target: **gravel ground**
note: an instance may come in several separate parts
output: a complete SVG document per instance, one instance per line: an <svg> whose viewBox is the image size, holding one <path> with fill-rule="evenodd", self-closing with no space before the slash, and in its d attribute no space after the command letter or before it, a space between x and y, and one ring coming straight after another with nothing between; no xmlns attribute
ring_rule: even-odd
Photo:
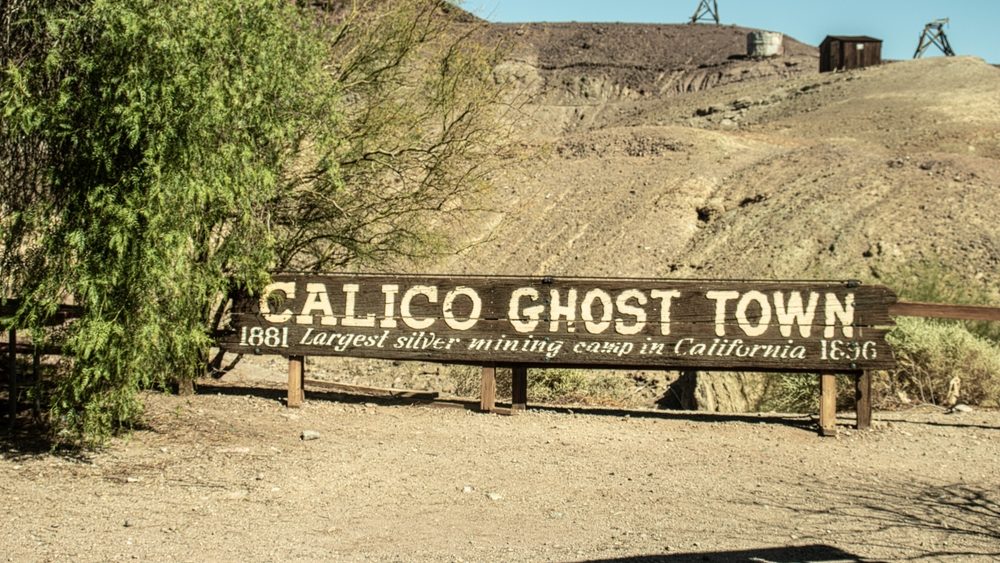
<svg viewBox="0 0 1000 563"><path fill-rule="evenodd" d="M994 560L1000 556L1000 412L982 411L950 415L937 410L877 413L875 430L859 433L844 425L838 438L819 438L809 416L753 415L729 416L644 410L558 409L534 408L516 417L479 414L461 400L442 405L402 404L372 397L311 393L303 409L284 408L280 371L262 379L236 371L189 397L146 395L148 426L85 456L56 455L25 441L5 442L0 465L0 495L6 507L1 516L0 552L10 561L85 560L320 560L719 561ZM317 433L315 439L302 440L305 430Z"/></svg>

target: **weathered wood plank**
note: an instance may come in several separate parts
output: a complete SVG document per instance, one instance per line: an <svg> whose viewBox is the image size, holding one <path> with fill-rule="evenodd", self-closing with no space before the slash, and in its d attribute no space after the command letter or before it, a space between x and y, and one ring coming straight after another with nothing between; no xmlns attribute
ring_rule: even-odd
<svg viewBox="0 0 1000 563"><path fill-rule="evenodd" d="M685 367L701 367L721 369L786 369L792 371L883 369L894 366L892 350L885 341L886 329L856 327L852 338L813 339L785 338L781 336L727 337L691 332L668 336L642 336L638 338L617 334L591 336L559 334L518 334L506 329L499 321L482 321L480 327L460 333L410 330L405 332L365 327L346 330L335 328L291 326L259 328L277 331L271 343L252 346L253 336L247 338L243 330L219 338L218 345L230 352L266 354L364 357L370 358L471 363L494 363L583 366L590 365L613 365L670 369Z"/></svg>
<svg viewBox="0 0 1000 563"><path fill-rule="evenodd" d="M888 288L835 282L756 282L579 278L485 277L277 274L264 299L244 295L234 298L233 332L220 338L220 346L236 352L293 355L331 355L467 363L642 367L658 369L697 368L808 371L846 371L889 368L895 363L884 337L891 320L887 307L897 299Z"/></svg>
<svg viewBox="0 0 1000 563"><path fill-rule="evenodd" d="M481 373L481 385L480 410L484 412L492 412L496 410L495 400L496 398L496 366L483 366Z"/></svg>
<svg viewBox="0 0 1000 563"><path fill-rule="evenodd" d="M309 379L304 379L304 385L346 393L355 393L364 395L402 399L429 400L438 399L439 393L435 391L420 391L404 389L385 388L354 385L328 381Z"/></svg>
<svg viewBox="0 0 1000 563"><path fill-rule="evenodd" d="M856 424L857 429L862 430L870 429L872 417L872 398L871 394L872 380L872 376L870 371L861 371L854 375L855 392Z"/></svg>
<svg viewBox="0 0 1000 563"><path fill-rule="evenodd" d="M303 356L289 356L288 379L287 402L287 407L292 408L300 408L304 400L304 368L305 360Z"/></svg>
<svg viewBox="0 0 1000 563"><path fill-rule="evenodd" d="M820 375L821 381L821 390L819 416L820 435L824 436L836 436L836 375L828 373L824 373Z"/></svg>
<svg viewBox="0 0 1000 563"><path fill-rule="evenodd" d="M956 320L985 321L1000 321L1000 307L993 307L962 305L953 305L918 302L899 302L889 305L889 314L895 316L903 316L933 318L940 318Z"/></svg>
<svg viewBox="0 0 1000 563"><path fill-rule="evenodd" d="M528 367L524 365L512 366L512 410L525 410L527 407L528 370Z"/></svg>
<svg viewBox="0 0 1000 563"><path fill-rule="evenodd" d="M274 274L270 293L272 305L268 309L273 314L301 314L306 303L311 303L313 316L321 317L323 295L329 303L332 318L362 320L371 315L380 320L388 317L418 319L443 317L442 305L448 294L461 287L450 302L456 317L464 319L472 311L473 293L481 302L480 319L509 320L511 297L515 290L529 288L537 293L521 295L518 302L525 306L543 305L547 311L568 305L573 291L578 307L586 301L594 311L602 311L602 305L609 303L614 310L620 297L631 307L644 307L652 312L668 301L672 319L678 323L703 318L702 309L707 306L714 308L717 299L729 305L726 313L728 322L735 322L735 309L740 301L735 297L720 295L703 304L707 292L758 293L747 301L748 316L753 320L758 312L761 297L773 302L775 292L782 293L783 309L789 313L805 313L810 303L810 294L815 293L820 316L827 292L840 298L851 293L859 313L854 323L863 326L885 326L893 323L885 308L896 301L896 296L885 287L858 285L848 282L761 281L757 282L690 280L510 277L373 275L355 274L324 275L308 274ZM245 309L244 301L249 301L250 312L259 312L259 299L241 295L238 309ZM412 290L407 301L410 315L403 314L401 304ZM793 293L798 293L801 301L794 298Z"/></svg>

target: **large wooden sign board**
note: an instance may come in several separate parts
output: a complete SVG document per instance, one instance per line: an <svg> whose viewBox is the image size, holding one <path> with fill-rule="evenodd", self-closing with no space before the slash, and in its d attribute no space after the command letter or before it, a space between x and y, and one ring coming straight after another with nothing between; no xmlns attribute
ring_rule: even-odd
<svg viewBox="0 0 1000 563"><path fill-rule="evenodd" d="M324 355L479 364L741 370L851 372L892 367L895 359L884 337L892 322L888 309L897 299L889 288L846 282L716 281L572 278L277 274L262 296L235 298L230 333L221 339L220 346L235 352L297 356Z"/></svg>

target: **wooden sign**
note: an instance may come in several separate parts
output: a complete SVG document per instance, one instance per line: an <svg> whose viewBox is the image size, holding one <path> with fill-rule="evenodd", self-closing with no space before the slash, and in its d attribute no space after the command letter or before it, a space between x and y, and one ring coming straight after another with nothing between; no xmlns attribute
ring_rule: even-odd
<svg viewBox="0 0 1000 563"><path fill-rule="evenodd" d="M462 363L605 367L690 368L841 372L892 367L894 359L884 336L892 323L888 310L897 298L889 288L846 282L717 281L563 278L278 274L262 296L235 298L230 332L220 340L220 347L236 352L301 356L327 355Z"/></svg>

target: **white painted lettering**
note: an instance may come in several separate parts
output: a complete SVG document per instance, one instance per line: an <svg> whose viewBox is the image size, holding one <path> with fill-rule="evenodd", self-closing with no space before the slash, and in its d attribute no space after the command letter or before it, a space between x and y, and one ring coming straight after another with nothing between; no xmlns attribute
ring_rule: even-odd
<svg viewBox="0 0 1000 563"><path fill-rule="evenodd" d="M342 288L345 294L345 315L341 322L343 326L354 327L375 327L375 313L370 313L362 318L357 317L355 312L356 308L356 296L360 289L359 284L343 284Z"/></svg>
<svg viewBox="0 0 1000 563"><path fill-rule="evenodd" d="M571 333L575 332L575 328L577 301L577 289L568 289L565 305L561 304L559 291L553 288L550 292L550 319L549 332L558 332L561 319L565 318L567 332Z"/></svg>
<svg viewBox="0 0 1000 563"><path fill-rule="evenodd" d="M476 291L470 287L460 286L447 293L443 301L443 314L445 322L451 329L464 331L471 329L477 324L482 308L482 300ZM465 320L460 320L455 317L453 309L455 300L458 296L463 296L470 300L472 304L472 308L468 318Z"/></svg>
<svg viewBox="0 0 1000 563"><path fill-rule="evenodd" d="M634 322L629 322L625 319L621 317L616 318L615 323L616 332L623 335L632 335L640 333L645 327L647 318L645 309L640 306L647 304L648 299L644 293L636 289L630 289L624 291L617 296L616 303L618 310L621 314L634 317ZM629 301L635 301L639 306L631 305Z"/></svg>
<svg viewBox="0 0 1000 563"><path fill-rule="evenodd" d="M758 336L762 335L767 331L772 315L771 308L766 296L762 293L758 291L748 291L740 299L736 308L736 318L739 326L747 336ZM755 325L750 322L747 316L747 309L751 303L756 303L760 309L760 316L757 324Z"/></svg>
<svg viewBox="0 0 1000 563"><path fill-rule="evenodd" d="M586 293L581 304L581 316L584 321L585 327L588 332L592 334L599 334L604 332L610 327L613 316L612 301L611 295L600 289L593 289ZM594 313L593 309L595 301L599 301L602 308L600 321L595 321Z"/></svg>
<svg viewBox="0 0 1000 563"><path fill-rule="evenodd" d="M320 324L327 326L334 326L337 324L328 296L325 285L320 283L308 283L306 286L307 297L300 314L296 316L296 323L301 324L314 324L314 319L313 312L317 311L321 313Z"/></svg>
<svg viewBox="0 0 1000 563"><path fill-rule="evenodd" d="M652 299L660 300L660 334L665 336L670 334L671 310L672 299L680 297L680 292L676 290L652 290L650 293Z"/></svg>
<svg viewBox="0 0 1000 563"><path fill-rule="evenodd" d="M265 287L261 296L260 303L260 312L267 321L275 324L288 322L292 318L293 312L289 309L285 309L281 314L275 314L270 311L270 305L268 298L272 292L277 291L283 292L287 301L295 298L295 282L275 282Z"/></svg>
<svg viewBox="0 0 1000 563"><path fill-rule="evenodd" d="M394 284L384 284L382 287L382 292L384 295L384 316L380 323L380 328L397 328L397 323L395 317L395 309L396 297L399 291L399 286Z"/></svg>
<svg viewBox="0 0 1000 563"><path fill-rule="evenodd" d="M531 332L537 327L542 311L544 311L544 305L539 304L522 308L520 303L523 298L528 298L535 302L539 300L539 295L538 291L530 287L522 287L513 291L510 300L508 310L509 321L514 329L518 332L522 333ZM522 317L522 314L526 316L527 320Z"/></svg>
<svg viewBox="0 0 1000 563"><path fill-rule="evenodd" d="M803 307L801 292L790 292L786 307L784 294L777 290L773 295L775 313L779 322L781 335L786 338L791 336L793 327L797 322L800 336L804 338L809 338L819 297L818 292L810 292L807 305Z"/></svg>
<svg viewBox="0 0 1000 563"><path fill-rule="evenodd" d="M825 321L824 338L834 338L836 331L835 325L838 320L842 325L842 333L845 338L853 338L854 332L853 328L854 316L854 293L849 293L845 295L845 299L842 305L835 293L829 292L825 294Z"/></svg>
<svg viewBox="0 0 1000 563"><path fill-rule="evenodd" d="M706 292L706 297L716 301L715 320L715 332L717 336L725 336L726 302L739 298L739 292L730 290L732 291L710 291Z"/></svg>
<svg viewBox="0 0 1000 563"><path fill-rule="evenodd" d="M438 292L435 286L416 285L407 290L402 297L400 305L400 309L403 322L411 328L419 330L428 328L434 324L435 320L433 317L419 318L414 316L411 309L412 301L417 295L421 295L425 296L429 303L436 303L438 298Z"/></svg>

